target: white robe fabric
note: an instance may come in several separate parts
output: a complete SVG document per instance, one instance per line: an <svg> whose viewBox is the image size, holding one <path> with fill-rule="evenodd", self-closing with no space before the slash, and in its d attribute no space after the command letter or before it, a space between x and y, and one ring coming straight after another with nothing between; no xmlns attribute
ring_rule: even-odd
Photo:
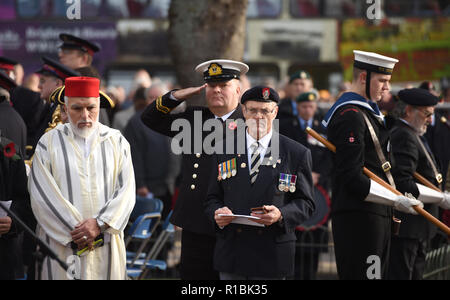
<svg viewBox="0 0 450 300"><path fill-rule="evenodd" d="M66 279L109 280L126 279L126 252L123 233L135 203L135 180L129 144L119 131L100 124L96 132L89 139L91 144L84 150L76 140L70 124L62 124L45 134L37 144L29 179L29 189L32 208L38 222L37 235L46 241L61 259L70 265L68 274L53 260L46 258L43 265L42 279ZM74 255L77 252L70 247L72 239L70 233L79 223L87 219L97 217L111 227L105 233L106 244L80 257Z"/></svg>

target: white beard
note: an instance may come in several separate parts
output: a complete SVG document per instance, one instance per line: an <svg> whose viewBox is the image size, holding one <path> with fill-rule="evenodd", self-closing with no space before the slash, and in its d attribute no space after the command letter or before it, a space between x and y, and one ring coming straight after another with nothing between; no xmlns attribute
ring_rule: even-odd
<svg viewBox="0 0 450 300"><path fill-rule="evenodd" d="M78 124L74 124L74 123L71 119L69 114L67 114L70 125L74 134L78 136L79 137L86 139L94 132L95 132L98 127L98 116L97 119L95 122L92 122L92 126L90 127L84 126L86 127L80 128L79 129Z"/></svg>

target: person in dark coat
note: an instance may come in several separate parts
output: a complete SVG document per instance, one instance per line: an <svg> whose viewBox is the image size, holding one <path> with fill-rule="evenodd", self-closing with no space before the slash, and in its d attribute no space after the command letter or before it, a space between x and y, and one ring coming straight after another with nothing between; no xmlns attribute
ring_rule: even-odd
<svg viewBox="0 0 450 300"><path fill-rule="evenodd" d="M170 145L171 140L166 136L154 131L150 129L142 122L141 117L143 110L147 105L144 105L142 109L138 109L135 114L129 121L124 131L124 136L130 144L132 158L136 182L137 195L144 197L149 197L149 194L163 201L162 219L166 218L172 208L173 187L180 168L178 157L171 152ZM138 88L134 96L134 102L140 101L149 104L156 99L146 99L146 93L153 93L150 89L155 89L158 93L163 89L153 86L148 89L142 88Z"/></svg>
<svg viewBox="0 0 450 300"><path fill-rule="evenodd" d="M291 119L280 119L280 133L300 143L310 149L312 157L312 174L314 188L318 185L326 192L329 192L330 184L331 158L331 153L326 147L311 136L306 131L307 127L311 128L326 138L326 129L321 125L322 117L317 110L317 102L318 98L316 94L311 92L307 92L299 95L296 100L297 104L297 108L298 116ZM296 256L295 279L315 279L318 267L319 257L319 253L324 250L319 247L306 247L301 245L296 248ZM296 230L297 240L306 243L317 245L328 241L328 234L324 227L320 227L305 231L303 227ZM323 208L329 208L328 204L324 204ZM325 198L320 198L315 201L325 200Z"/></svg>
<svg viewBox="0 0 450 300"><path fill-rule="evenodd" d="M216 118L222 131L233 133L233 120L242 118L242 112L239 103L240 90L239 77L248 71L248 66L242 63L228 60L213 60L202 63L196 67L196 71L202 74L206 83L202 86L172 91L155 100L142 114L142 122L153 130L167 136L174 137L176 147L172 141L172 152L182 155L182 177L179 189L179 196L175 204L171 220L173 224L182 228L182 237L180 273L182 279L218 279L218 274L213 267L213 254L215 242L214 224L205 216L203 204L206 198L209 180L212 169L216 167L212 162L211 155L214 149L203 147L204 143L212 142L208 138L213 131L209 129L204 129L204 124ZM177 114L169 113L184 101L205 89L207 107L188 107L184 112Z"/></svg>
<svg viewBox="0 0 450 300"><path fill-rule="evenodd" d="M4 204L9 203L11 210L24 222L32 229L35 225L35 220L31 209L27 185L27 177L24 163L20 149L15 143L5 137L0 135L0 201ZM0 280L13 279L23 277L23 267L21 258L22 248L17 237L22 230L15 220L0 208Z"/></svg>
<svg viewBox="0 0 450 300"><path fill-rule="evenodd" d="M247 126L237 138L235 151L216 155L214 161L215 168L212 173L205 209L209 219L214 222L217 236L214 258L214 265L222 280L239 279L283 279L294 274L295 239L295 228L310 217L315 208L312 192L312 178L311 173L312 163L310 151L304 146L272 130L272 123L277 115L279 96L273 89L261 85L250 89L243 94L241 101ZM244 224L230 214L239 215L248 215L261 218ZM251 209L260 207L263 213ZM238 148L243 144L243 149Z"/></svg>
<svg viewBox="0 0 450 300"><path fill-rule="evenodd" d="M2 135L12 140L19 148L21 153L25 153L26 139L27 137L26 132L26 126L22 118L12 107L10 101L10 91L14 89L16 86L15 82L10 78L2 73L0 73L0 131Z"/></svg>
<svg viewBox="0 0 450 300"><path fill-rule="evenodd" d="M441 187L442 175L439 171L438 166L424 135L431 120L438 98L424 89L413 88L401 90L398 94L399 101L395 110L399 117L391 132L392 153L395 161L393 172L397 189L403 193L410 193L425 204L424 209L434 216L438 218L438 201L442 202L441 207L446 205L442 194L438 196L435 202L429 202L424 186L416 181L413 174L417 172L437 187ZM396 216L402 220L402 222L398 236L393 236L391 242L389 274L388 278L394 280L421 280L425 267L425 259L431 240L436 233L437 228L422 216L415 216L398 212Z"/></svg>
<svg viewBox="0 0 450 300"><path fill-rule="evenodd" d="M355 50L354 73L351 91L343 94L328 112L323 121L323 125L327 127L328 140L336 146L336 152L333 156L332 185L332 204L331 217L338 275L340 279L386 279L393 212L391 206L408 213L415 213L412 205L422 205L420 201L403 196L397 196L363 174L363 167L367 168L385 181L395 185L390 171L389 152L389 132L384 123L384 118L375 101L380 101L382 94L389 89L389 83L394 66L398 60L374 53ZM376 262L372 268L371 262ZM374 133L372 137L371 128Z"/></svg>
<svg viewBox="0 0 450 300"><path fill-rule="evenodd" d="M278 113L277 118L281 120L286 120L295 119L298 115L296 107L296 100L302 93L311 92L313 88L313 83L311 75L307 71L299 70L290 76L288 85L286 98L282 99L279 104L279 109Z"/></svg>
<svg viewBox="0 0 450 300"><path fill-rule="evenodd" d="M32 150L27 154L32 155L39 139L45 132L52 120L52 116L58 104L49 101L49 97L54 90L59 87L64 85L64 80L69 77L74 76L79 76L79 73L61 64L57 61L49 57L42 57L43 65L36 73L40 75L40 80L39 87L41 91L40 94L23 87L16 87L11 93L11 101L15 109L22 117L27 127L27 145L32 146Z"/></svg>

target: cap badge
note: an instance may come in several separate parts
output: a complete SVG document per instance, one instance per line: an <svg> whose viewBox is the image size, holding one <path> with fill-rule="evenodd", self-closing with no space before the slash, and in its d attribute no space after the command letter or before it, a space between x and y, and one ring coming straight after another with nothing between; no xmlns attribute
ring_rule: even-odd
<svg viewBox="0 0 450 300"><path fill-rule="evenodd" d="M269 88L264 88L262 92L262 95L264 100L268 100L270 96L270 92Z"/></svg>
<svg viewBox="0 0 450 300"><path fill-rule="evenodd" d="M308 97L309 101L314 101L315 99L315 98L314 94L310 94Z"/></svg>
<svg viewBox="0 0 450 300"><path fill-rule="evenodd" d="M219 64L213 63L209 66L208 70L209 76L215 76L222 75L223 71L221 66Z"/></svg>

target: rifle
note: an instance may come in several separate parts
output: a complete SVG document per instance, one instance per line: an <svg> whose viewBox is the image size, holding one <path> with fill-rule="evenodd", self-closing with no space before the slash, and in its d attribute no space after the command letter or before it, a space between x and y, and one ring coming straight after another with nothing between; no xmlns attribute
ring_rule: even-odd
<svg viewBox="0 0 450 300"><path fill-rule="evenodd" d="M424 217L443 231L450 237L450 228L436 218L428 212L422 208L416 205L417 206L412 206L416 212ZM376 175L371 171L365 167L363 167L363 173L370 178L392 192L397 195L401 195L403 194L392 187L392 186ZM334 153L336 153L336 147L330 142L323 137L310 127L307 127L305 131L318 141L325 145L328 149ZM422 176L415 171L414 177L426 186L431 188L437 191L443 192L440 190Z"/></svg>

